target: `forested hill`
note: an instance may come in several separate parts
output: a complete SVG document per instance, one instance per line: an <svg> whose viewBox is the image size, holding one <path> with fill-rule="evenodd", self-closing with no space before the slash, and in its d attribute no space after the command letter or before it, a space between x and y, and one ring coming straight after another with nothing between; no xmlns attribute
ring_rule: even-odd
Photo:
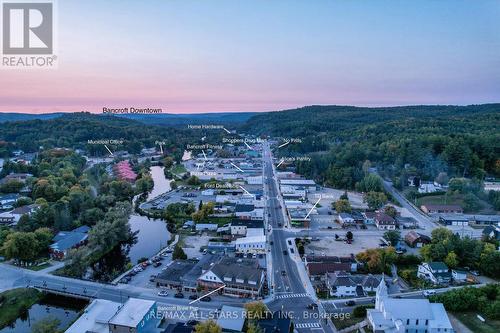
<svg viewBox="0 0 500 333"><path fill-rule="evenodd" d="M244 131L275 136L302 138L302 144L291 144L276 153L283 155L310 154L313 162L303 162L298 165L298 171L327 184L343 188L353 188L363 177L362 165L367 160L388 176L403 181L409 174L420 175L425 179L432 180L441 172L445 172L450 176L463 176L480 179L488 175L500 178L500 103L468 106L420 106L365 108L344 106L311 106L298 109L260 114L251 118L244 126Z"/></svg>
<svg viewBox="0 0 500 333"><path fill-rule="evenodd" d="M116 115L119 117L136 120L148 124L171 126L185 126L189 124L240 124L245 122L257 113L250 112L226 112L222 113L210 113L188 114L151 114L147 115L139 114L126 114Z"/></svg>
<svg viewBox="0 0 500 333"><path fill-rule="evenodd" d="M443 119L454 118L471 118L481 115L498 115L500 111L500 104L484 104L480 105L460 106L411 106L389 107L372 107L374 108L347 106L308 106L296 109L262 113L251 117L243 127L247 131L257 131L261 134L267 134L275 136L299 136L316 135L322 133L335 133L347 129L358 128L363 125L385 123L389 121L405 119L424 119L439 118Z"/></svg>
<svg viewBox="0 0 500 333"><path fill-rule="evenodd" d="M87 113L64 114L57 118L45 120L33 120L0 123L0 139L2 143L0 150L1 156L8 156L13 149L21 149L27 152L38 151L39 147L50 148L56 147L83 148L91 154L107 154L104 145L88 145L86 141L104 139L123 140L123 144L109 147L115 150L126 150L132 153L140 152L141 148L154 146L156 141L166 141L165 149L169 149L173 151L182 152L186 139L190 135L187 130L147 125L137 121L119 117L98 115Z"/></svg>

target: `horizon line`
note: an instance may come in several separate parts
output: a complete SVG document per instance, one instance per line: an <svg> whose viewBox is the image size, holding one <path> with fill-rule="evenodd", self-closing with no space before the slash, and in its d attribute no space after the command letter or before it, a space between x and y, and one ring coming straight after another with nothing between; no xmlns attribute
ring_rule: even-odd
<svg viewBox="0 0 500 333"><path fill-rule="evenodd" d="M53 114L87 113L99 115L156 115L195 115L218 114L257 113L279 112L299 109L316 106L321 107L342 107L365 108L389 108L412 107L416 107L420 106L424 107L435 106L448 106L462 107L482 105L489 105L500 104L500 101L496 102L477 103L459 104L408 104L386 105L365 105L343 104L312 104L299 106L292 108L255 111L219 111L191 112L177 113L173 112L151 113L106 113L86 110L76 111L71 111L69 110L63 111L8 111L0 110L0 114L28 114L32 115Z"/></svg>

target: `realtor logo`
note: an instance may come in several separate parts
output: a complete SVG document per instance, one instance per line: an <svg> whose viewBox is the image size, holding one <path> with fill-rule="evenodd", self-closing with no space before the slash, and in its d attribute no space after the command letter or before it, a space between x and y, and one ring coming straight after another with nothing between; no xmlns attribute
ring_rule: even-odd
<svg viewBox="0 0 500 333"><path fill-rule="evenodd" d="M4 0L2 3L2 51L3 55L2 62L3 67L54 67L54 62L57 58L54 54L54 24L55 20L54 11L54 5L53 1L47 0L43 1L15 0Z"/></svg>
<svg viewBox="0 0 500 333"><path fill-rule="evenodd" d="M3 54L52 54L53 48L53 3L3 3Z"/></svg>

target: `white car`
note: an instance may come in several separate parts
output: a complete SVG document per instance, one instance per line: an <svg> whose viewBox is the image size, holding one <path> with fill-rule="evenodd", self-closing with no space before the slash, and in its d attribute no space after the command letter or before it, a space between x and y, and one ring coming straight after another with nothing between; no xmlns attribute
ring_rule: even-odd
<svg viewBox="0 0 500 333"><path fill-rule="evenodd" d="M428 297L432 295L435 295L436 293L436 291L434 290L426 290L424 291L423 292L423 296Z"/></svg>
<svg viewBox="0 0 500 333"><path fill-rule="evenodd" d="M164 290L158 292L158 296L164 297L168 296L168 292Z"/></svg>

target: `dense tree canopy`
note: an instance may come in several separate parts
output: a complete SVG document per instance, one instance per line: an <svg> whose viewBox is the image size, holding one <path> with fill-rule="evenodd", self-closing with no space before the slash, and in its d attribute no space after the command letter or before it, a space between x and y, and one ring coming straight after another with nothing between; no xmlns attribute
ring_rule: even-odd
<svg viewBox="0 0 500 333"><path fill-rule="evenodd" d="M302 144L290 144L278 151L286 156L297 154L310 154L312 161L299 161L297 169L300 173L318 180L328 185L340 188L353 188L362 181L366 171L371 166L375 166L382 172L391 177L405 180L410 167L424 179L432 180L444 171L449 176L462 176L481 179L487 174L500 177L500 105L494 104L465 106L421 106L373 108L363 108L343 106L313 106L292 110L257 115L248 120L243 129L276 136L302 138Z"/></svg>

